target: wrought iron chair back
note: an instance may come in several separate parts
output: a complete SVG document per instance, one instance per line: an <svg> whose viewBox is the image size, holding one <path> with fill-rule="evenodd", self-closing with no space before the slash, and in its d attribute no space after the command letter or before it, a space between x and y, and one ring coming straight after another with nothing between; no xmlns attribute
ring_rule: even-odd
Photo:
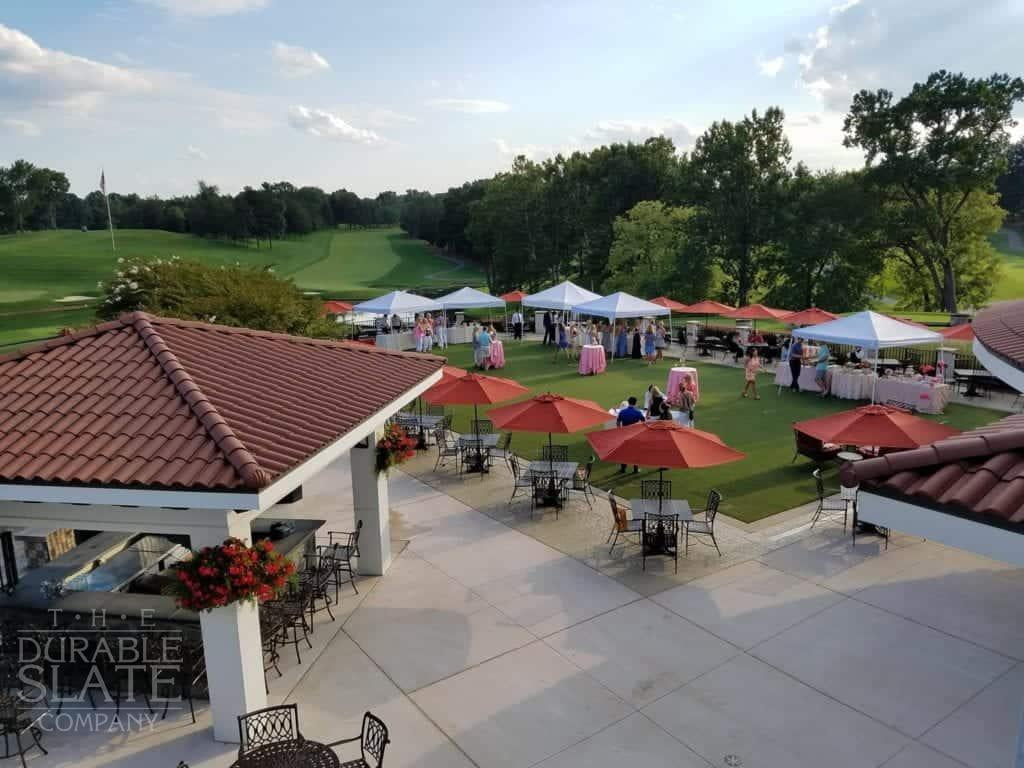
<svg viewBox="0 0 1024 768"><path fill-rule="evenodd" d="M471 432L474 434L492 434L494 430L492 421L488 419L475 419L471 421Z"/></svg>
<svg viewBox="0 0 1024 768"><path fill-rule="evenodd" d="M361 750L364 762L369 766L380 768L383 764L384 753L390 741L388 729L384 723L370 712L364 714L361 736Z"/></svg>
<svg viewBox="0 0 1024 768"><path fill-rule="evenodd" d="M564 462L568 461L568 446L564 445L543 445L541 451L541 461Z"/></svg>
<svg viewBox="0 0 1024 768"><path fill-rule="evenodd" d="M293 703L268 707L238 716L240 741L238 753L240 757L258 748L283 742L303 740L299 727L297 705Z"/></svg>
<svg viewBox="0 0 1024 768"><path fill-rule="evenodd" d="M641 480L641 498L646 499L669 499L672 495L672 480L655 480Z"/></svg>
<svg viewBox="0 0 1024 768"><path fill-rule="evenodd" d="M715 489L712 489L709 493L706 504L705 511L705 519L709 524L713 524L718 511L719 505L722 499L721 493Z"/></svg>

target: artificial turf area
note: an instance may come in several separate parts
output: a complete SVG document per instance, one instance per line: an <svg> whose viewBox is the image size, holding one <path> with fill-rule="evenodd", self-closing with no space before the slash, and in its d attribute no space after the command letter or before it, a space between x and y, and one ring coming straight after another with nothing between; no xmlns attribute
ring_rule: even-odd
<svg viewBox="0 0 1024 768"><path fill-rule="evenodd" d="M747 454L744 460L710 469L668 471L665 478L673 480L673 495L701 507L709 489L716 488L724 495L721 512L744 522L751 522L811 501L815 497L811 463L801 456L793 463L792 423L863 404L844 400L822 400L809 393L777 395L773 375L760 378L761 400L741 399L742 369L698 362L700 399L696 412L697 428L715 433L729 445ZM615 406L632 394L641 399L649 383L664 388L669 370L677 362L666 360L650 368L645 362L630 359L614 361L602 375L582 377L563 359L552 363L552 347L543 347L537 340L519 342L505 341L506 368L493 373L516 380L536 393L550 392L593 400L605 408ZM658 476L656 470L641 468L639 475L618 473L618 465L597 461L592 478L594 484L628 498L639 496L639 479ZM1005 415L994 411L960 405L950 405L945 416L933 417L963 430L989 423ZM536 459L547 435L515 433L511 442L514 452L528 459ZM556 435L553 442L568 445L571 460L585 462L593 452L582 434ZM461 367L472 366L471 346L459 344L448 349L449 363ZM455 407L455 430L468 431L473 407ZM835 484L836 466L831 466L825 478Z"/></svg>

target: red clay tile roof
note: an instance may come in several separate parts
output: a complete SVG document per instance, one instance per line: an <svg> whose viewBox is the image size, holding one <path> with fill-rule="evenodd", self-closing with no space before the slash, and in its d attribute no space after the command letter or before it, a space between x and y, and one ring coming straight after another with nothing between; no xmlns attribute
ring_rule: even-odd
<svg viewBox="0 0 1024 768"><path fill-rule="evenodd" d="M906 501L980 519L984 522L1017 526L1024 524L1024 414L1015 414L989 425L919 448L843 465L840 472L841 482L847 486L862 485L868 490Z"/></svg>
<svg viewBox="0 0 1024 768"><path fill-rule="evenodd" d="M996 304L978 313L972 325L976 339L990 352L1016 368L1024 370L1024 301L1010 301Z"/></svg>
<svg viewBox="0 0 1024 768"><path fill-rule="evenodd" d="M0 481L198 490L263 488L335 440L444 366L442 357L385 351L357 344L319 340L134 314L0 358Z"/></svg>

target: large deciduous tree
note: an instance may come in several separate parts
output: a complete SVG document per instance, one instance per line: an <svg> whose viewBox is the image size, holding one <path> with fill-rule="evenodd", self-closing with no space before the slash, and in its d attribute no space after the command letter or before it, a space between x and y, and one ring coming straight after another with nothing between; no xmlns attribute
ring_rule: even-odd
<svg viewBox="0 0 1024 768"><path fill-rule="evenodd" d="M913 262L933 287L930 292L939 308L955 313L961 303L958 282L964 278L965 254L976 252L976 242L967 247L957 238L977 234L979 225L965 220L970 211L985 209L969 205L974 198L993 192L995 181L1006 169L1009 140L1007 129L1016 124L1011 116L1014 105L1024 97L1024 80L999 73L980 80L940 70L912 88L910 93L897 101L889 90L862 91L855 95L844 125L844 145L864 150L869 181L886 196L893 215L885 217L890 244L904 253L906 262Z"/></svg>
<svg viewBox="0 0 1024 768"><path fill-rule="evenodd" d="M1024 217L1024 138L1020 138L1010 146L1007 155L1007 167L1004 173L998 178L996 186L999 193L1001 206L1013 217Z"/></svg>
<svg viewBox="0 0 1024 768"><path fill-rule="evenodd" d="M784 112L773 106L760 115L756 110L739 122L717 121L698 138L687 169L688 193L698 205L697 230L726 278L725 293L738 304L746 304L761 283L766 266L770 264L774 240L778 232L778 213L789 171L791 148L783 130Z"/></svg>

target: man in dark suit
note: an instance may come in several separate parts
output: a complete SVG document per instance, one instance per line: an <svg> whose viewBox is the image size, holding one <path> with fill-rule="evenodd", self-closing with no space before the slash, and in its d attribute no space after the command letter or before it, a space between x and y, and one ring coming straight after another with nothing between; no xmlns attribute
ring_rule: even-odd
<svg viewBox="0 0 1024 768"><path fill-rule="evenodd" d="M545 310L543 317L544 335L543 344L548 346L549 342L554 344L554 326L552 320L550 311Z"/></svg>

